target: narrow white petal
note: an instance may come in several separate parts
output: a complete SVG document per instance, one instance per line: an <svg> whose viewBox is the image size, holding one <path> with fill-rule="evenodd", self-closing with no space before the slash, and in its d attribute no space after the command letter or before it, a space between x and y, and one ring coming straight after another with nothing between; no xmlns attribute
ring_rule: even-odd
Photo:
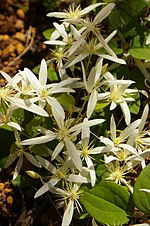
<svg viewBox="0 0 150 226"><path fill-rule="evenodd" d="M55 166L52 165L49 161L45 159L40 156L36 155L36 158L38 161L42 166L53 174L57 172L55 171L57 171Z"/></svg>
<svg viewBox="0 0 150 226"><path fill-rule="evenodd" d="M49 191L49 188L48 183L50 182L45 183L36 193L35 192L34 198L36 198L42 195L48 191Z"/></svg>
<svg viewBox="0 0 150 226"><path fill-rule="evenodd" d="M76 125L69 129L70 132L73 132L82 130L84 128L90 127L95 125L103 123L105 120L103 119L93 119L91 120L85 121Z"/></svg>
<svg viewBox="0 0 150 226"><path fill-rule="evenodd" d="M96 175L93 163L91 159L91 157L90 159L87 155L85 159L85 160L88 167L91 179L91 183L92 187L94 187L96 180Z"/></svg>
<svg viewBox="0 0 150 226"><path fill-rule="evenodd" d="M40 82L42 86L46 85L47 79L47 65L45 60L43 59L42 59L40 68L39 73L39 82Z"/></svg>
<svg viewBox="0 0 150 226"><path fill-rule="evenodd" d="M141 191L150 193L150 189L138 189ZM140 225L141 225L141 224L140 223Z"/></svg>
<svg viewBox="0 0 150 226"><path fill-rule="evenodd" d="M18 156L18 151L15 152L11 154L10 155L5 164L5 168L9 167L16 159Z"/></svg>
<svg viewBox="0 0 150 226"><path fill-rule="evenodd" d="M50 17L63 18L68 18L68 17L67 13L59 12L50 12L52 13L48 13L47 16Z"/></svg>
<svg viewBox="0 0 150 226"><path fill-rule="evenodd" d="M93 4L87 7L82 10L81 10L80 14L83 15L84 15L91 11L97 7L105 4L106 3L95 3L97 4Z"/></svg>
<svg viewBox="0 0 150 226"><path fill-rule="evenodd" d="M107 43L103 37L100 33L101 32L94 31L94 33L97 37L99 41L103 47L108 53L114 57L117 57L113 50L109 47Z"/></svg>
<svg viewBox="0 0 150 226"><path fill-rule="evenodd" d="M66 42L67 40L67 36L68 36L63 24L61 24L59 25L58 23L54 22L53 24L59 33L65 40Z"/></svg>
<svg viewBox="0 0 150 226"><path fill-rule="evenodd" d="M95 70L96 70L95 77L95 84L97 82L101 75L103 62L103 58L100 57L97 61L96 63Z"/></svg>
<svg viewBox="0 0 150 226"><path fill-rule="evenodd" d="M94 26L99 23L107 17L115 6L115 4L113 3L109 3L111 4L106 5L97 15L94 19L93 24Z"/></svg>
<svg viewBox="0 0 150 226"><path fill-rule="evenodd" d="M64 213L62 221L62 226L69 226L71 222L73 216L74 208L74 201L70 200Z"/></svg>
<svg viewBox="0 0 150 226"><path fill-rule="evenodd" d="M46 100L51 107L52 108L56 111L59 116L63 119L65 118L65 114L63 108L59 102L58 102L56 98L52 97L48 97L50 96L46 97Z"/></svg>
<svg viewBox="0 0 150 226"><path fill-rule="evenodd" d="M87 34L87 31L86 31L77 39L79 40L75 41L68 51L68 57L70 57L77 49L84 41Z"/></svg>
<svg viewBox="0 0 150 226"><path fill-rule="evenodd" d="M27 68L25 68L24 71L26 75L27 78L31 84L33 88L34 88L40 92L42 90L42 86L37 78L33 73L32 71Z"/></svg>
<svg viewBox="0 0 150 226"><path fill-rule="evenodd" d="M2 71L0 71L0 72L2 75L8 82L13 88L19 91L19 86L18 88L17 84L13 78L12 78L6 73Z"/></svg>
<svg viewBox="0 0 150 226"><path fill-rule="evenodd" d="M110 96L110 92L106 92L104 93L98 93L98 100L104 100L109 98Z"/></svg>
<svg viewBox="0 0 150 226"><path fill-rule="evenodd" d="M118 160L118 158L114 156L107 156L109 157L105 157L105 163L107 164L115 160Z"/></svg>
<svg viewBox="0 0 150 226"><path fill-rule="evenodd" d="M82 131L81 135L82 141L83 148L84 146L85 148L88 147L89 142L90 138L90 129L88 128L83 128ZM85 118L84 121L88 120L89 119Z"/></svg>
<svg viewBox="0 0 150 226"><path fill-rule="evenodd" d="M101 147L96 147L89 150L88 153L94 155L92 154L97 154L102 153L105 146L99 146Z"/></svg>
<svg viewBox="0 0 150 226"><path fill-rule="evenodd" d="M41 165L36 159L34 156L27 152L24 152L25 157L35 166L37 167L41 167Z"/></svg>
<svg viewBox="0 0 150 226"><path fill-rule="evenodd" d="M7 125L16 129L20 131L21 131L21 128L19 124L14 122L8 122Z"/></svg>
<svg viewBox="0 0 150 226"><path fill-rule="evenodd" d="M10 102L16 106L20 107L21 108L31 112L42 116L46 117L50 116L48 114L44 109L37 105L31 102L33 101L29 99L30 100L25 100L18 98L10 98Z"/></svg>
<svg viewBox="0 0 150 226"><path fill-rule="evenodd" d="M74 65L79 62L86 58L89 54L85 53L81 53L83 54L79 54L78 56L74 56L70 58L68 62L64 64L63 68L65 68L65 69L73 65Z"/></svg>
<svg viewBox="0 0 150 226"><path fill-rule="evenodd" d="M23 155L20 156L15 168L13 176L13 180L17 177L19 173L23 163Z"/></svg>
<svg viewBox="0 0 150 226"><path fill-rule="evenodd" d="M64 143L63 142L59 142L55 148L52 154L51 158L52 162L55 158L56 160L56 158L60 153L62 150L64 146Z"/></svg>
<svg viewBox="0 0 150 226"><path fill-rule="evenodd" d="M72 141L70 141L67 137L63 140L65 140L65 144L67 148L68 153L71 159L75 165L78 170L81 171L82 169L82 162L80 158L79 152L75 146Z"/></svg>
<svg viewBox="0 0 150 226"><path fill-rule="evenodd" d="M117 104L113 101L112 101L110 106L110 110L114 110L116 108Z"/></svg>
<svg viewBox="0 0 150 226"><path fill-rule="evenodd" d="M116 63L122 64L126 64L126 61L117 57L108 55L106 54L99 54L99 56L105 59L110 60Z"/></svg>
<svg viewBox="0 0 150 226"><path fill-rule="evenodd" d="M139 129L139 133L142 131L145 125L149 112L149 108L148 103L144 108L144 109L141 119L142 120L138 128Z"/></svg>
<svg viewBox="0 0 150 226"><path fill-rule="evenodd" d="M49 41L45 41L44 44L51 45L59 45L63 46L67 44L66 42L58 40L51 40Z"/></svg>
<svg viewBox="0 0 150 226"><path fill-rule="evenodd" d="M134 144L136 140L136 138L138 134L138 129L134 129L130 135L128 139L127 144L132 145L130 146L134 146Z"/></svg>
<svg viewBox="0 0 150 226"><path fill-rule="evenodd" d="M56 137L56 134L52 133L50 134L39 137L37 137L25 140L20 143L22 145L32 145L46 143L55 139L56 139L57 135Z"/></svg>
<svg viewBox="0 0 150 226"><path fill-rule="evenodd" d="M139 155L135 148L134 148L128 144L120 144L117 146L127 150L133 154L134 154L139 157Z"/></svg>
<svg viewBox="0 0 150 226"><path fill-rule="evenodd" d="M97 95L98 95L96 90L94 90L91 94L88 102L87 109L87 117L90 118L93 112L97 102Z"/></svg>
<svg viewBox="0 0 150 226"><path fill-rule="evenodd" d="M129 108L126 102L125 101L121 103L120 102L120 106L124 116L126 124L129 125L131 120L131 116Z"/></svg>
<svg viewBox="0 0 150 226"><path fill-rule="evenodd" d="M68 181L71 181L77 183L82 183L80 184L85 183L89 183L88 179L87 178L80 175L70 174L69 175L67 178Z"/></svg>
<svg viewBox="0 0 150 226"><path fill-rule="evenodd" d="M116 139L116 125L113 115L111 117L110 128L111 136L113 141L117 140Z"/></svg>
<svg viewBox="0 0 150 226"><path fill-rule="evenodd" d="M119 137L120 142L123 142L126 138L130 136L130 135L139 125L141 121L141 119L139 119L133 122L124 129L121 133Z"/></svg>
<svg viewBox="0 0 150 226"><path fill-rule="evenodd" d="M87 80L87 89L88 93L91 93L93 88L94 88L94 86L96 82L95 77L96 71L96 67L93 67L91 70Z"/></svg>

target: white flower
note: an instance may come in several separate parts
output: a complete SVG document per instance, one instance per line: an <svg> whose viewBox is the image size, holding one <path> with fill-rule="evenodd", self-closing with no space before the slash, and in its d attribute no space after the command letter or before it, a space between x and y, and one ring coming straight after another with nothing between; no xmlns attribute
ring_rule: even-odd
<svg viewBox="0 0 150 226"><path fill-rule="evenodd" d="M128 144L133 145L134 145L137 150L138 150L140 154L141 153L150 146L150 139L149 134L150 136L150 131L145 129L144 130L145 125L149 112L149 108L148 103L144 108L143 113L141 118L141 122L136 130L134 130L128 140Z"/></svg>
<svg viewBox="0 0 150 226"><path fill-rule="evenodd" d="M87 117L90 118L93 112L97 102L98 98L98 93L100 86L104 83L100 80L102 80L102 75L101 75L103 59L101 57L97 62L96 66L92 68L88 77L86 81L86 77L85 70L83 63L81 61L82 65L83 79L85 87L88 93L88 97L87 112Z"/></svg>
<svg viewBox="0 0 150 226"><path fill-rule="evenodd" d="M94 125L104 122L104 120L102 119L97 119L86 121L83 122L72 126L73 122L75 123L75 119L69 119L65 120L65 115L64 111L62 115L61 118L53 108L52 111L57 125L57 129L56 127L54 132L50 130L46 129L40 127L39 130L40 131L46 135L29 139L28 139L20 143L23 145L31 145L44 143L57 139L59 142L55 148L55 149L52 155L52 160L53 160L57 157L64 147L64 145L67 149L68 154L78 170L81 171L82 169L82 163L80 157L79 152L73 142L76 138L76 137L81 131L83 127L87 128Z"/></svg>
<svg viewBox="0 0 150 226"><path fill-rule="evenodd" d="M70 181L78 183L87 183L89 182L85 176L75 174L75 169L74 168L71 159L68 159L64 161L63 162L60 166L55 167L54 165L47 160L39 156L36 156L37 159L40 164L49 171L52 175L49 181L45 183L44 184L36 193L34 197L36 198L40 196L49 190L49 187L52 186L54 187L56 185L61 181L61 183L63 183L67 181ZM74 173L72 173L73 171Z"/></svg>
<svg viewBox="0 0 150 226"><path fill-rule="evenodd" d="M19 124L15 122L11 121L11 119L10 119L15 109L17 109L17 107L11 104L8 108L6 114L3 112L4 113L0 112L0 127L6 124L7 125L11 127L20 131L21 131L21 128Z"/></svg>
<svg viewBox="0 0 150 226"><path fill-rule="evenodd" d="M149 134L150 136L150 131L145 129L144 128L149 112L149 108L148 103L144 108L143 113L141 118L141 122L138 127L134 130L133 131L128 139L127 143L136 148L139 154L140 155L144 158L142 162L141 162L143 169L146 165L145 160L145 158L149 156L148 155L150 152L149 145L150 147L150 139Z"/></svg>
<svg viewBox="0 0 150 226"><path fill-rule="evenodd" d="M126 64L126 62L124 60L120 59L118 59L116 55L112 49L108 46L107 42L102 36L99 30L99 26L104 19L110 14L115 5L114 3L109 3L111 4L106 5L96 16L92 22L86 19L68 19L64 21L66 21L77 25L81 27L85 27L86 29L82 34L80 38L72 45L75 45L71 48L77 47L76 48L80 46L84 41L86 38L87 35L88 37L89 32L93 32L93 33L97 38L100 44L109 54L110 55L105 54L101 54L101 57L112 60L118 63ZM73 53L72 49L71 52Z"/></svg>
<svg viewBox="0 0 150 226"><path fill-rule="evenodd" d="M106 156L106 159L107 163L112 161L114 160L127 161L130 155L134 156L139 157L139 155L135 148L128 144L126 144L127 140L127 139L139 125L141 122L141 120L140 119L133 122L129 125L122 131L121 131L119 135L117 137L117 131L115 121L113 115L111 116L110 129L110 138L107 138L103 136L100 137L100 141L106 145L103 150L104 153L108 153L110 152L115 154L115 156L110 156L107 158Z"/></svg>
<svg viewBox="0 0 150 226"><path fill-rule="evenodd" d="M7 73L3 72L1 72L5 79L7 79L8 83L6 86L2 87L0 87L0 105L5 104L8 106L10 103L17 107L15 108L21 108L39 115L46 117L48 117L48 113L42 108L41 107L34 104L37 100L37 98L23 99L22 100L20 96L21 94L20 89L18 85L17 84L20 80L20 79L17 75L14 79L10 77Z"/></svg>
<svg viewBox="0 0 150 226"><path fill-rule="evenodd" d="M92 161L92 157L89 155L97 154L101 153L104 147L95 147L95 148L91 145L93 144L89 144L90 140L90 129L88 128L83 128L82 131L81 136L82 140L79 142L79 146L80 154L82 159L85 160L87 167L88 167L91 179L91 185L94 186L96 181L96 174L94 166L94 163ZM84 121L87 121L87 119L84 119Z"/></svg>
<svg viewBox="0 0 150 226"><path fill-rule="evenodd" d="M80 195L82 194L82 190L80 190L80 185L76 184L74 184L70 182L66 185L66 189L62 189L53 187L49 187L49 190L53 193L58 195L58 197L61 197L60 203L59 207L65 206L65 210L62 221L62 226L69 226L71 222L73 215L74 209L76 208L80 213L80 208L82 211L82 208L79 202Z"/></svg>
<svg viewBox="0 0 150 226"><path fill-rule="evenodd" d="M128 89L129 86L134 83L134 81L128 80L122 80L112 79L108 79L107 82L108 85L110 89L109 93L107 90L105 93L99 93L98 96L98 100L107 100L111 102L110 109L110 110L114 110L117 106L118 105L119 105L123 113L125 120L126 124L129 125L131 120L131 116L129 106L128 108L127 102L135 101L132 95L138 91L133 89ZM105 73L108 74L110 75L110 73Z"/></svg>
<svg viewBox="0 0 150 226"><path fill-rule="evenodd" d="M109 173L109 177L107 177L107 180L110 180L116 182L114 183L122 184L126 185L130 190L132 192L133 192L133 188L132 187L126 179L126 174L127 174L133 171L133 170L129 168L131 167L127 165L129 164L121 165L121 163L117 161L114 162L110 162L112 163L107 164L107 168L110 174Z"/></svg>
<svg viewBox="0 0 150 226"><path fill-rule="evenodd" d="M54 17L64 19L65 22L65 19L77 19L77 20L84 16L91 11L97 7L104 4L105 3L97 3L92 5L91 5L87 7L82 10L81 11L80 4L75 10L74 4L69 6L69 8L67 12L65 9L65 12L52 12L47 14L48 17Z"/></svg>
<svg viewBox="0 0 150 226"><path fill-rule="evenodd" d="M44 59L41 61L41 65L39 73L39 79L37 79L37 78L29 69L25 68L23 73L25 74L31 85L35 93L35 96L37 96L37 100L39 101L40 106L44 107L47 102L51 107L52 108L54 108L57 113L58 114L62 117L64 117L64 112L62 107L55 97L51 96L54 94L65 92L69 93L70 92L74 92L73 90L68 87L65 87L69 84L79 79L68 78L58 83L49 84L45 84L47 83L47 67L46 62Z"/></svg>
<svg viewBox="0 0 150 226"><path fill-rule="evenodd" d="M28 152L25 151L23 146L21 144L20 146L21 140L18 132L15 128L14 131L14 133L16 141L15 146L16 144L15 151L16 152L11 153L6 162L5 167L6 168L8 167L18 158L14 171L13 178L14 180L18 175L19 173L23 163L23 161L24 155L26 157L28 161L30 161L33 165L37 167L41 167L41 166L38 161L37 161L33 155Z"/></svg>
<svg viewBox="0 0 150 226"><path fill-rule="evenodd" d="M79 38L84 29L85 28L78 30L72 25L70 25L70 33L67 33L66 31L66 27L69 27L65 24L67 23L63 23L59 25L58 23L54 22L53 25L54 25L56 29L52 34L50 38L50 40L44 42L45 44L52 45L59 45L64 47L64 46L68 45L70 46L73 42ZM60 36L63 39L61 40L60 41Z"/></svg>
<svg viewBox="0 0 150 226"><path fill-rule="evenodd" d="M96 55L102 58L103 58L114 61L118 63L123 63L123 60L112 56L107 54L102 53L101 49L103 48L103 45L100 43L97 44L97 40L96 39L92 39L92 40L88 42L85 39L83 42L81 46L80 41L82 37L83 40L83 36L80 35L79 39L75 42L74 41L73 45L69 48L67 58L68 56L68 63L67 61L64 65L64 69L65 68L69 67L81 61L87 57L89 57L93 55ZM106 43L108 43L116 33L116 31L114 31L105 39ZM86 37L85 35L84 39Z"/></svg>

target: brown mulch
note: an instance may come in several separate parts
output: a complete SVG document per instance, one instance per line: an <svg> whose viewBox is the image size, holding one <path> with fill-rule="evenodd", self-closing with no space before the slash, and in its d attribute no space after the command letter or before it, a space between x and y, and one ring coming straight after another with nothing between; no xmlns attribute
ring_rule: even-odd
<svg viewBox="0 0 150 226"><path fill-rule="evenodd" d="M44 16L46 21L46 16L43 14L37 16L36 11L40 6L35 7L29 0L19 0L21 1L13 0L1 0L0 11L0 70L4 71L11 76L15 75L18 71L18 69L23 69L24 66L32 68L38 64L44 55L48 54L47 46L43 44L44 38L42 34L42 29L45 30L45 25L44 20L40 18ZM0 76L0 85L5 85L5 80ZM38 21L33 22L35 14L36 15L41 24L39 25ZM48 28L48 22L47 25Z"/></svg>

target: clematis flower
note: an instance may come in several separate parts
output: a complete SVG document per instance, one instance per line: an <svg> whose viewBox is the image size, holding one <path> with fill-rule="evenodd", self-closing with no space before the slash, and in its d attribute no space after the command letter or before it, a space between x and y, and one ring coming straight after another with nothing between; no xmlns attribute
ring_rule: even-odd
<svg viewBox="0 0 150 226"><path fill-rule="evenodd" d="M88 179L84 176L82 175L78 175L74 173L71 173L74 171L75 173L75 170L72 163L71 159L66 159L61 165L56 167L51 163L47 160L39 156L36 156L37 159L40 164L49 171L52 175L49 181L48 182L44 182L44 184L36 193L34 197L36 198L40 196L46 192L49 191L49 187L53 186L54 188L60 181L63 183L70 181L78 183L89 183Z"/></svg>
<svg viewBox="0 0 150 226"><path fill-rule="evenodd" d="M81 9L80 4L75 10L75 6L74 4L70 5L68 11L65 10L64 12L52 12L47 14L48 17L54 17L62 19L64 19L65 22L65 19L77 19L77 20L84 16L91 11L97 7L104 4L105 3L95 3L97 4L93 4L87 7L82 10Z"/></svg>
<svg viewBox="0 0 150 226"><path fill-rule="evenodd" d="M76 49L81 45L89 34L91 32L96 36L101 46L106 50L109 55L105 54L101 54L101 57L112 60L119 63L126 64L126 63L124 60L120 59L118 59L116 55L112 49L111 49L107 43L107 42L103 37L100 32L99 26L104 19L110 14L115 5L114 3L109 3L111 4L106 5L96 16L92 22L86 19L72 19L74 18L66 19L65 21L76 25L81 27L85 27L86 29L82 34L80 38L75 42L74 43L70 52L73 53L75 48Z"/></svg>
<svg viewBox="0 0 150 226"><path fill-rule="evenodd" d="M35 104L34 104L37 100L37 98L35 98L25 99L25 100L20 98L21 92L20 94L20 89L17 84L18 80L19 82L18 78L16 83L16 80L12 78L6 73L1 71L1 73L8 82L8 83L6 86L2 87L0 87L0 104L4 103L4 104L8 106L11 104L17 107L17 108L21 108L29 111L42 116L47 117L48 117L48 113L42 108L39 106Z"/></svg>
<svg viewBox="0 0 150 226"><path fill-rule="evenodd" d="M65 115L64 111L61 117L60 117L54 109L52 109L53 115L55 119L57 126L57 128L55 128L55 132L52 131L41 127L39 127L39 131L45 134L44 136L28 139L20 143L23 145L31 145L45 143L57 139L59 142L55 148L55 149L52 155L52 160L54 160L57 156L63 150L64 146L68 149L67 150L69 156L75 165L78 170L81 171L82 169L82 162L80 158L79 152L73 142L76 138L76 137L81 131L83 127L87 128L94 125L104 122L104 120L102 119L95 119L87 121L82 122L76 125L73 125L75 121L76 120L71 118L66 120L65 119Z"/></svg>
<svg viewBox="0 0 150 226"><path fill-rule="evenodd" d="M68 78L58 83L49 84L45 84L47 83L47 67L46 62L44 59L41 61L41 65L39 73L39 79L37 79L37 78L29 69L25 68L23 74L24 72L31 85L34 91L40 106L44 108L46 103L47 103L52 107L50 108L54 108L57 113L58 114L63 117L64 116L64 112L62 107L61 105L54 96L51 95L64 92L70 93L68 92L73 92L75 91L66 86L73 82L79 80L76 78Z"/></svg>
<svg viewBox="0 0 150 226"><path fill-rule="evenodd" d="M114 162L110 162L112 163L107 164L107 168L109 172L109 177L108 175L107 180L110 180L116 182L114 183L122 184L126 185L133 194L133 188L126 179L126 175L130 172L133 172L133 169L130 168L130 164L128 167L128 164L123 165L122 166L120 162L116 161Z"/></svg>
<svg viewBox="0 0 150 226"><path fill-rule="evenodd" d="M64 46L68 45L70 46L75 40L79 40L78 39L85 28L83 28L79 30L78 30L72 25L70 25L70 33L67 33L65 28L69 26L65 24L67 23L63 23L59 25L58 23L54 22L53 24L56 29L52 34L50 38L50 40L44 42L45 44L52 45L57 45ZM61 41L60 39L61 37L62 39ZM59 41L58 39L59 38Z"/></svg>
<svg viewBox="0 0 150 226"><path fill-rule="evenodd" d="M90 57L93 55L95 55L102 58L114 61L117 63L123 63L122 59L116 58L115 56L115 58L110 55L102 53L101 49L103 49L103 47L101 43L97 43L97 39L93 39L88 42L85 39L83 43L81 43L83 44L78 46L77 43L79 40L78 41L73 43L73 45L69 48L67 58L68 56L68 61L65 63L63 67L66 68L71 66L79 62L84 60L85 58ZM107 44L110 40L111 40L116 33L116 31L113 31L105 40ZM79 38L80 40L81 36L81 34Z"/></svg>
<svg viewBox="0 0 150 226"><path fill-rule="evenodd" d="M83 77L84 85L88 93L88 97L87 112L87 117L90 118L96 105L98 98L98 92L101 85L103 84L102 79L101 73L102 71L102 66L103 60L101 57L97 62L96 66L92 68L90 72L87 81L86 79L86 75L84 66L82 62L81 61Z"/></svg>
<svg viewBox="0 0 150 226"><path fill-rule="evenodd" d="M6 114L4 112L0 112L0 127L4 125L8 125L8 126L18 130L21 131L21 127L20 126L17 122L11 121L11 119L10 119L15 109L17 109L17 107L11 104L8 108Z"/></svg>
<svg viewBox="0 0 150 226"><path fill-rule="evenodd" d="M145 125L149 112L149 108L148 103L144 108L143 113L141 117L141 122L138 127L134 130L128 140L128 144L135 146L135 148L139 151L137 152L141 153L150 146L150 137L149 139L150 131L145 129L144 130Z"/></svg>
<svg viewBox="0 0 150 226"><path fill-rule="evenodd" d="M143 113L141 117L141 122L138 127L134 130L133 131L128 139L127 143L132 146L134 146L137 150L140 156L143 156L142 167L143 169L146 166L145 159L150 154L150 150L149 148L150 144L150 140L149 135L150 135L150 131L145 129L144 128L149 112L149 108L148 103L144 108Z"/></svg>
<svg viewBox="0 0 150 226"><path fill-rule="evenodd" d="M82 208L79 202L79 199L82 193L82 190L80 190L80 185L79 185L75 183L71 183L71 182L67 184L65 189L62 189L54 187L50 187L49 189L52 193L57 195L61 198L60 203L58 200L58 207L65 207L65 209L62 221L62 226L69 226L72 220L73 216L74 209L76 208L80 214L80 210L82 210Z"/></svg>
<svg viewBox="0 0 150 226"><path fill-rule="evenodd" d="M133 122L129 125L122 131L121 131L119 135L117 137L117 133L115 121L113 115L111 116L110 127L110 138L109 138L102 136L98 139L100 139L100 142L104 143L106 145L103 150L103 153L116 153L114 154L118 157L113 156L109 156L107 159L107 163L112 161L115 160L119 160L124 161L128 160L128 156L133 155L137 157L139 157L139 155L135 148L128 144L126 144L127 140L127 139L139 125L141 122L141 120L139 119Z"/></svg>
<svg viewBox="0 0 150 226"><path fill-rule="evenodd" d="M89 170L91 181L91 185L94 186L96 181L96 174L93 161L92 162L92 158L93 160L95 159L90 156L92 155L102 153L102 151L104 147L105 146L97 147L93 147L92 144L88 143L90 142L90 129L88 128L83 128L82 130L81 137L81 141L78 143L79 147L80 153L82 160L85 160L87 167ZM87 119L84 119L84 121L87 121Z"/></svg>
<svg viewBox="0 0 150 226"><path fill-rule="evenodd" d="M135 82L131 80L119 80L112 78L114 79L109 79L108 78L107 83L110 89L109 93L107 90L105 93L99 93L98 96L98 100L106 100L110 101L111 105L110 106L110 110L114 110L117 106L118 105L119 105L123 113L125 120L126 124L129 125L131 120L131 116L129 108L127 104L129 102L135 101L132 95L138 91L134 89L128 89L129 86Z"/></svg>
<svg viewBox="0 0 150 226"><path fill-rule="evenodd" d="M10 166L16 159L18 159L14 170L13 179L15 179L18 175L21 169L23 162L24 155L26 157L28 161L32 163L33 165L37 167L41 167L40 163L36 160L34 156L28 152L27 153L22 145L20 145L21 141L18 131L15 129L14 128L14 133L16 141L15 146L16 144L15 151L16 152L11 153L9 157L6 162L5 167L6 168Z"/></svg>

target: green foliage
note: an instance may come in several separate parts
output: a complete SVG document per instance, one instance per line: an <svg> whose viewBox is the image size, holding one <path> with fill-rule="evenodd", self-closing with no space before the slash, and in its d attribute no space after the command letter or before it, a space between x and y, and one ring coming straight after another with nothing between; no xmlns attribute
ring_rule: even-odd
<svg viewBox="0 0 150 226"><path fill-rule="evenodd" d="M147 167L142 170L134 186L134 191L133 195L135 206L140 210L145 213L150 213L150 193L139 190L142 189L150 189L150 163Z"/></svg>
<svg viewBox="0 0 150 226"><path fill-rule="evenodd" d="M129 52L130 53L132 57L143 60L150 60L150 48L133 48L135 49L130 49Z"/></svg>
<svg viewBox="0 0 150 226"><path fill-rule="evenodd" d="M128 218L127 209L128 204L130 195L123 187L112 182L101 182L100 184L91 189L85 189L81 198L81 201L84 206L89 214L97 220L98 222L110 225L110 226L119 225L117 226L124 224L128 222Z"/></svg>

